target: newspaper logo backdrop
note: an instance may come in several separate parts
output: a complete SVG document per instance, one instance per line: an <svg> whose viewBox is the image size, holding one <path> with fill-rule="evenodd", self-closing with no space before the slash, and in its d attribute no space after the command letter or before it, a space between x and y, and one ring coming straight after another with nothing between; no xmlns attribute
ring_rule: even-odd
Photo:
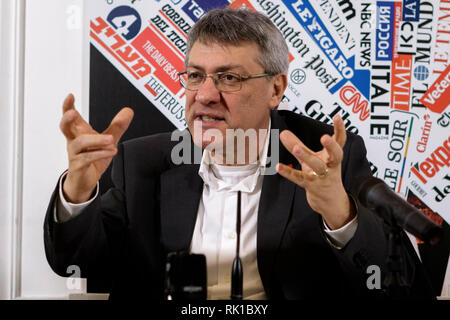
<svg viewBox="0 0 450 320"><path fill-rule="evenodd" d="M339 114L343 119L347 130L364 137L373 174L382 179L395 191L427 208L426 213L437 222L450 221L449 199L450 189L450 65L450 0L405 0L401 1L353 0L271 0L167 0L141 1L123 0L105 1L90 1L90 39L92 44L157 108L180 130L186 127L184 116L184 92L179 83L177 73L183 70L187 35L193 24L212 8L230 6L235 7L246 6L266 14L280 30L287 42L290 52L289 82L281 107L332 125L333 115Z"/></svg>

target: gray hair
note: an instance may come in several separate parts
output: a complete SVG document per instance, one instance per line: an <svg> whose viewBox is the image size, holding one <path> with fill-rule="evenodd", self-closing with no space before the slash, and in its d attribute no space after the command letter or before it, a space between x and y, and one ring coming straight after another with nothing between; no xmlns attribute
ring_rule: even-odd
<svg viewBox="0 0 450 320"><path fill-rule="evenodd" d="M207 13L193 26L188 35L187 42L187 47L185 59L185 65L188 65L190 51L196 41L206 44L213 43L238 46L243 42L252 42L257 44L260 49L260 54L258 58L258 63L264 68L264 72L273 75L281 73L287 73L289 65L289 51L285 39L281 33L268 17L259 12L242 7L235 9L231 8L215 9L211 10Z"/></svg>

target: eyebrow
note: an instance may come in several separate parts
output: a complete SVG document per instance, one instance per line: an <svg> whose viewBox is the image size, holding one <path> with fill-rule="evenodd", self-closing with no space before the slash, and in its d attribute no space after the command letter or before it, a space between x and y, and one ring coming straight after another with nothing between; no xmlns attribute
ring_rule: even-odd
<svg viewBox="0 0 450 320"><path fill-rule="evenodd" d="M214 70L214 72L222 72L227 71L238 68L239 69L245 70L245 69L242 65L238 64L227 64L229 65L225 65L217 67ZM194 68L200 70L204 72L205 70L204 68L198 65L188 65L188 68Z"/></svg>

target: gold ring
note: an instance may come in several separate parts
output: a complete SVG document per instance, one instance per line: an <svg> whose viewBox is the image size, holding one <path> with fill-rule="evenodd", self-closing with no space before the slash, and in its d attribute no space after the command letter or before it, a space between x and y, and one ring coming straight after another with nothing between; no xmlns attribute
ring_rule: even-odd
<svg viewBox="0 0 450 320"><path fill-rule="evenodd" d="M326 168L325 173L321 174L317 174L316 172L312 171L313 175L320 178L325 178L327 176L328 172L328 168Z"/></svg>

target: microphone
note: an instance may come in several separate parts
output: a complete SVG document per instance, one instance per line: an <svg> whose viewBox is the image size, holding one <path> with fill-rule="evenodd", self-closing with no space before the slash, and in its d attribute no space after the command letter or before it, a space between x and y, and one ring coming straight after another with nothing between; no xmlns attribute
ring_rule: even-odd
<svg viewBox="0 0 450 320"><path fill-rule="evenodd" d="M192 254L186 251L179 251L169 253L166 260L165 281L165 293L164 291L165 300L188 300L192 301L201 300L206 300L207 296L207 276L206 257L202 254Z"/></svg>
<svg viewBox="0 0 450 320"><path fill-rule="evenodd" d="M442 232L442 228L429 219L428 217L412 205L397 195L383 180L370 176L361 176L354 180L352 188L352 192L359 201L366 207L374 211L387 223L390 225L393 217L398 225L410 233L423 241L432 244L439 242Z"/></svg>
<svg viewBox="0 0 450 320"><path fill-rule="evenodd" d="M240 240L241 218L241 191L238 191L237 206L236 229L237 238L236 251L236 255L233 262L232 266L231 285L231 300L242 300L243 296L243 269L242 262L239 255L240 253Z"/></svg>

